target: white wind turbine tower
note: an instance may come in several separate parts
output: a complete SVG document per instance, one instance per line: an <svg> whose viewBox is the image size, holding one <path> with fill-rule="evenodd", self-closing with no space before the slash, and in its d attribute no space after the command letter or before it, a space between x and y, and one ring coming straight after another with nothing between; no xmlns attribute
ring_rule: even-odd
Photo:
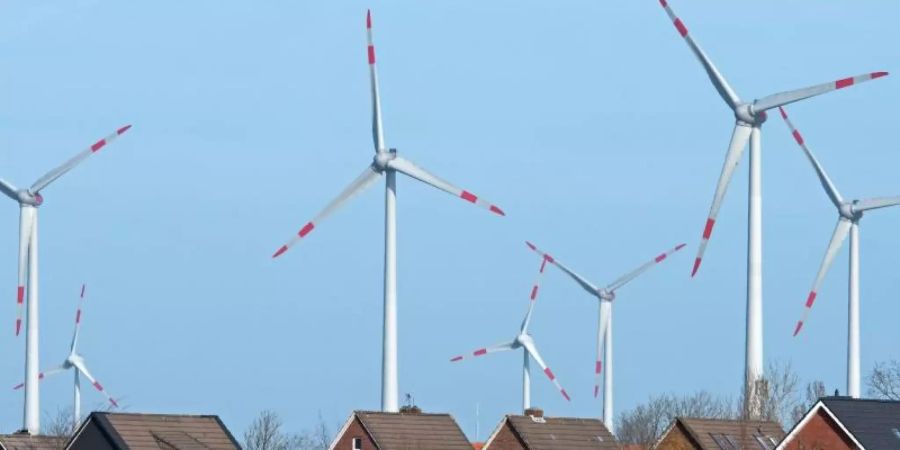
<svg viewBox="0 0 900 450"><path fill-rule="evenodd" d="M523 413L531 407L530 374L530 362L533 357L548 378L556 387L567 401L571 401L567 392L560 384L555 375L543 360L539 353L532 337L528 332L528 327L530 323L538 292L540 278L543 273L548 260L546 258L542 263L536 280L530 294L529 308L517 334L512 340L476 350L472 354L473 358L491 353L521 349L523 350ZM451 358L451 362L462 361L466 357L461 355Z"/></svg>
<svg viewBox="0 0 900 450"><path fill-rule="evenodd" d="M368 43L368 59L370 75L373 113L372 131L375 150L374 159L356 179L335 199L310 221L303 226L293 238L274 253L273 258L281 255L307 235L326 218L354 196L367 188L384 175L386 184L385 195L385 238L383 356L382 377L382 410L388 412L398 412L397 339L396 246L396 173L398 172L500 215L505 215L501 209L468 191L459 188L441 179L398 155L395 149L386 147L383 133L379 91L372 32L371 12L367 12L366 22Z"/></svg>
<svg viewBox="0 0 900 450"><path fill-rule="evenodd" d="M82 314L82 306L86 286L82 285L75 320L75 326L68 356L60 365L44 371L39 374L39 378L43 379L52 375L63 372L70 369L74 370L74 389L73 424L77 426L80 422L81 418L81 403L80 380L79 374L83 375L97 390L103 394L114 407L118 407L116 400L106 392L104 388L91 374L87 368L83 357L77 353L77 344ZM14 389L19 389L23 387L24 383L14 386Z"/></svg>
<svg viewBox="0 0 900 450"><path fill-rule="evenodd" d="M692 277L697 272L730 180L748 141L750 145L749 207L748 216L747 305L745 381L745 397L750 400L748 413L754 418L759 416L756 382L763 374L762 301L762 261L761 127L767 117L766 111L798 101L887 75L887 72L875 72L795 90L774 94L748 102L741 99L689 33L687 28L669 6L667 0L659 0L679 33L700 62L718 93L732 111L736 122L692 271Z"/></svg>
<svg viewBox="0 0 900 450"><path fill-rule="evenodd" d="M605 361L606 370L603 376L604 385L603 394L603 413L602 418L606 427L612 431L614 418L613 409L613 372L612 323L612 304L616 296L616 291L631 281L685 246L681 244L659 255L617 279L607 286L600 288L564 265L555 258L540 250L532 243L526 242L529 248L541 255L544 261L552 263L568 275L592 296L596 297L600 304L598 321L597 342L597 355L595 363L595 376L594 397L599 395L599 385L602 369Z"/></svg>
<svg viewBox="0 0 900 450"><path fill-rule="evenodd" d="M30 434L39 434L40 428L39 371L39 319L38 296L38 222L37 209L43 202L41 191L57 179L81 163L91 155L99 151L129 129L132 125L127 125L93 144L58 167L50 171L36 181L28 188L19 189L0 178L0 191L20 205L19 256L17 299L16 336L21 328L24 301L27 295L27 303L24 411L23 415L24 427Z"/></svg>
<svg viewBox="0 0 900 450"><path fill-rule="evenodd" d="M825 276L848 234L850 235L850 243L848 304L847 394L854 398L860 398L860 337L859 304L859 222L865 212L874 209L900 205L900 196L846 201L841 195L828 176L824 169L806 145L803 137L794 126L782 108L781 115L789 127L795 140L805 153L813 167L825 191L838 213L838 221L811 290L806 301L802 318L797 323L794 332L794 337L800 332L811 310Z"/></svg>

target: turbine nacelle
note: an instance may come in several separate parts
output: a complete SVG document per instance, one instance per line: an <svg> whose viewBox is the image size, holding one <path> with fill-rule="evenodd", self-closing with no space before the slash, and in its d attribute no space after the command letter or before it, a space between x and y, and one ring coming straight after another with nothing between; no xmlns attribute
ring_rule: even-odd
<svg viewBox="0 0 900 450"><path fill-rule="evenodd" d="M22 189L16 192L18 202L23 205L27 205L36 207L40 206L43 202L43 196L39 193L33 193L27 189Z"/></svg>
<svg viewBox="0 0 900 450"><path fill-rule="evenodd" d="M513 342L513 349L517 349L521 347L526 346L529 344L534 344L534 340L529 334L525 333L520 333L522 334L517 335Z"/></svg>
<svg viewBox="0 0 900 450"><path fill-rule="evenodd" d="M390 162L397 158L397 150L393 148L386 151L379 150L376 154L373 161L374 166L380 171L382 172L388 168Z"/></svg>
<svg viewBox="0 0 900 450"><path fill-rule="evenodd" d="M597 290L597 295L601 300L606 301L612 302L616 297L615 292L606 288L602 288Z"/></svg>
<svg viewBox="0 0 900 450"><path fill-rule="evenodd" d="M839 212L840 216L852 222L858 222L862 218L863 214L863 210L858 210L854 207L859 203L859 200L854 200L850 202L842 202L839 208Z"/></svg>
<svg viewBox="0 0 900 450"><path fill-rule="evenodd" d="M760 111L754 110L755 102L753 103L741 103L734 108L735 119L739 122L747 125L759 127L767 120L767 114L764 110Z"/></svg>

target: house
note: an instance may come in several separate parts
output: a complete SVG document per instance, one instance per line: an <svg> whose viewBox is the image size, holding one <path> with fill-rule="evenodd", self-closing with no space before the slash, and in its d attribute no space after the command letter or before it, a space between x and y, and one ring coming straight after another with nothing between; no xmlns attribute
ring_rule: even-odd
<svg viewBox="0 0 900 450"><path fill-rule="evenodd" d="M332 450L473 450L472 446L452 416L448 414L422 413L418 407L404 407L397 413L362 411L354 411L338 433L328 449Z"/></svg>
<svg viewBox="0 0 900 450"><path fill-rule="evenodd" d="M503 418L484 445L484 450L616 450L620 447L614 437L599 419L585 418L561 418L545 417L542 410L533 408L525 411L526 415L508 415Z"/></svg>
<svg viewBox="0 0 900 450"><path fill-rule="evenodd" d="M185 415L93 412L78 428L66 446L65 450L123 450L127 449L178 450L210 449L217 450L241 450L240 445L218 417L213 415Z"/></svg>
<svg viewBox="0 0 900 450"><path fill-rule="evenodd" d="M65 437L38 435L34 436L24 432L7 435L0 435L0 450L60 450L64 448L67 441Z"/></svg>
<svg viewBox="0 0 900 450"><path fill-rule="evenodd" d="M900 449L900 401L864 399L855 399L848 397L835 396L821 398L794 427L778 446L776 450L803 450L820 449L837 450L846 449L873 450Z"/></svg>
<svg viewBox="0 0 900 450"><path fill-rule="evenodd" d="M779 423L771 421L739 420L710 419L677 417L671 424L652 448L658 450L773 450L786 434Z"/></svg>

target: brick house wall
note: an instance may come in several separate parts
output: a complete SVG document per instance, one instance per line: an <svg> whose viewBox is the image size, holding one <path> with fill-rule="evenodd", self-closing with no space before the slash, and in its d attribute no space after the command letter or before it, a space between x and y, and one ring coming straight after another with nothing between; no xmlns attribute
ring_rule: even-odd
<svg viewBox="0 0 900 450"><path fill-rule="evenodd" d="M680 424L677 424L653 450L696 450L697 448L692 442Z"/></svg>
<svg viewBox="0 0 900 450"><path fill-rule="evenodd" d="M511 429L508 421L504 421L504 423L492 441L484 447L484 450L527 450L524 445Z"/></svg>
<svg viewBox="0 0 900 450"><path fill-rule="evenodd" d="M786 450L861 450L841 431L839 426L825 411L820 409L796 434L792 440L786 445Z"/></svg>
<svg viewBox="0 0 900 450"><path fill-rule="evenodd" d="M377 450L375 443L361 424L358 418L354 418L351 424L347 428L334 447L335 450L353 450L353 438L362 438L362 450Z"/></svg>

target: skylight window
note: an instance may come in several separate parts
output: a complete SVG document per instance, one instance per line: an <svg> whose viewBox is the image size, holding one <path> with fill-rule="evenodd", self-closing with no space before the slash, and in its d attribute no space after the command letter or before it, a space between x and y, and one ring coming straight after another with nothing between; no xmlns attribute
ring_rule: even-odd
<svg viewBox="0 0 900 450"><path fill-rule="evenodd" d="M896 438L900 439L900 429L896 428L892 428L892 431Z"/></svg>

